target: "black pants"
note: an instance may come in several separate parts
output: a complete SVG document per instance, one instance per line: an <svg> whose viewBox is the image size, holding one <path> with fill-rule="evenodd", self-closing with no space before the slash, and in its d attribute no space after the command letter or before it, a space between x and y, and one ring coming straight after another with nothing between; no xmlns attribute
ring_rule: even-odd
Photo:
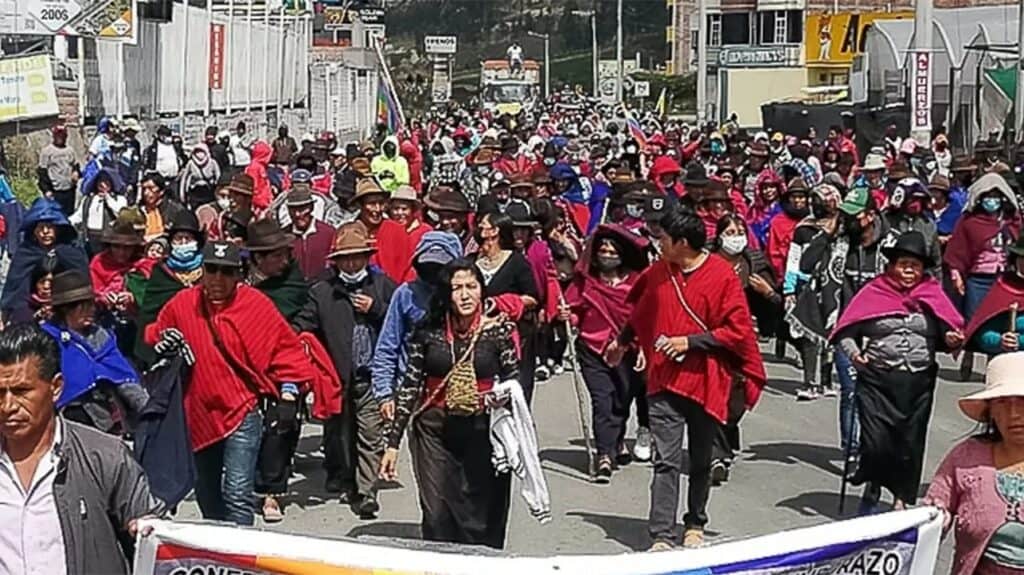
<svg viewBox="0 0 1024 575"><path fill-rule="evenodd" d="M638 413L641 426L649 425L643 375L633 370L637 356L631 353L615 368L608 366L602 357L581 342L577 347L581 371L590 396L595 439L598 455L615 456L618 452L618 447L624 438L632 400L637 397Z"/></svg>
<svg viewBox="0 0 1024 575"><path fill-rule="evenodd" d="M342 413L327 420L324 426L324 437L325 467L328 477L341 477L344 491L356 492L360 496L374 496L377 490L377 475L384 448L382 431L383 425L377 404L373 397L369 382L357 381L345 393Z"/></svg>
<svg viewBox="0 0 1024 575"><path fill-rule="evenodd" d="M531 404L535 385L535 376L537 352L537 325L531 314L528 319L520 320L517 325L520 338L520 364L519 381L522 387L527 404Z"/></svg>
<svg viewBox="0 0 1024 575"><path fill-rule="evenodd" d="M409 439L422 516L422 535L425 540L480 545L501 549L504 545L510 505L510 477L508 473L496 474L491 461L492 450L489 434L489 418L486 413L469 417L449 416L443 408L429 408L413 420Z"/></svg>
<svg viewBox="0 0 1024 575"><path fill-rule="evenodd" d="M281 402L270 400L264 412L263 430L256 476L256 492L271 495L285 494L288 490L288 481L292 473L294 454L301 434L301 420L299 412L301 401Z"/></svg>
<svg viewBox="0 0 1024 575"><path fill-rule="evenodd" d="M538 350L539 360L543 363L553 362L555 364L561 364L563 360L567 345L567 335L565 331L564 323L546 323L541 326L538 331Z"/></svg>
<svg viewBox="0 0 1024 575"><path fill-rule="evenodd" d="M651 431L655 450L649 519L649 532L652 540L675 541L682 535L678 532L677 519L680 486L679 482L682 469L684 433L687 437L689 464L687 497L688 507L684 520L686 527L703 527L708 521L706 509L710 491L710 470L712 458L712 445L718 424L697 402L669 392L662 392L649 397Z"/></svg>
<svg viewBox="0 0 1024 575"><path fill-rule="evenodd" d="M73 188L69 190L53 190L53 199L60 205L61 211L65 216L70 217L75 211L76 190Z"/></svg>
<svg viewBox="0 0 1024 575"><path fill-rule="evenodd" d="M712 461L720 460L731 461L735 455L741 448L739 423L745 413L745 381L743 377L734 375L728 402L727 423L716 425L716 431L714 439Z"/></svg>

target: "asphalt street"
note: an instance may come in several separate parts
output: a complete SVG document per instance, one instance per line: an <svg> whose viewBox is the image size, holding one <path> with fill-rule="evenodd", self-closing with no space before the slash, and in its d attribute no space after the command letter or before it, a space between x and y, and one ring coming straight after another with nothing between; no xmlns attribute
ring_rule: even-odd
<svg viewBox="0 0 1024 575"><path fill-rule="evenodd" d="M842 453L838 446L838 398L826 398L802 404L794 399L801 372L790 362L767 361L770 382L758 406L742 422L743 451L728 483L713 490L709 508L708 543L713 543L835 521L838 517ZM649 500L650 465L634 463L616 472L610 485L596 485L585 480L586 457L582 444L571 377L568 372L539 387L534 403L543 463L552 498L553 520L544 526L532 519L517 492L514 496L506 551L519 555L543 555L581 553L617 553L649 547L646 525ZM307 424L300 443L297 467L283 521L268 528L316 536L419 538L419 512L407 449L402 452L399 484L380 493L382 510L377 520L363 521L324 491L319 425ZM976 360L974 381L967 383L958 382L954 362L947 356L940 356L940 377L929 435L923 490L942 457L955 442L967 436L974 427L956 408L956 398L981 388L984 361ZM856 511L861 489L855 487L847 494L846 516ZM951 541L946 540L937 573L947 573ZM198 508L190 501L181 508L179 518L198 518Z"/></svg>

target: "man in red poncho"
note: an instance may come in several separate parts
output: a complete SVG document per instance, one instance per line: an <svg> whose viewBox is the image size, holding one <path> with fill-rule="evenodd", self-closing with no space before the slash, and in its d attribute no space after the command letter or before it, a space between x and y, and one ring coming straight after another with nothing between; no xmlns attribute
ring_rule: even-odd
<svg viewBox="0 0 1024 575"><path fill-rule="evenodd" d="M311 382L315 376L298 338L269 298L254 288L241 283L242 272L239 248L229 242L207 242L203 249L204 272L201 285L185 289L172 297L145 331L145 340L160 357L184 351L194 356L195 364L184 395L184 409L197 465L196 498L204 518L253 525L255 502L253 495L256 465L262 433L262 418L259 406L261 397L269 396L279 401L296 401L299 395L299 388Z"/></svg>
<svg viewBox="0 0 1024 575"><path fill-rule="evenodd" d="M772 219L769 229L766 247L766 255L777 277L782 279L785 275L785 266L796 227L809 213L808 197L809 189L802 178L794 178L787 186L780 199L782 211Z"/></svg>
<svg viewBox="0 0 1024 575"><path fill-rule="evenodd" d="M703 529L708 520L706 510L709 495L713 440L718 425L726 422L730 392L735 376L744 378L745 406L748 410L755 405L766 378L743 288L730 263L706 251L704 223L688 208L678 206L661 218L661 258L639 276L627 300L634 306L628 325L605 352L610 366L618 363L627 345L635 339L645 357L651 430L657 455L654 464L649 521L649 530L654 550L671 548L678 537L676 522L684 435L688 435L689 466L688 511L684 517L683 547L697 547L703 544Z"/></svg>
<svg viewBox="0 0 1024 575"><path fill-rule="evenodd" d="M356 192L351 201L352 205L358 206L359 212L356 221L360 223L375 246L376 250L370 261L396 283L404 282L411 266L413 247L409 245L408 234L404 225L385 217L390 194L379 185L375 178L362 178L356 186Z"/></svg>

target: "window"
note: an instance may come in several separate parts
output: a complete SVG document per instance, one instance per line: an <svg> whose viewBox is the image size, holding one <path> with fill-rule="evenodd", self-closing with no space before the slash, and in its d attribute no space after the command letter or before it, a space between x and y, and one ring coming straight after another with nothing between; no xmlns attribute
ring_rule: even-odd
<svg viewBox="0 0 1024 575"><path fill-rule="evenodd" d="M722 45L746 45L751 43L750 26L750 13L743 12L741 13L729 13L721 15L722 39Z"/></svg>
<svg viewBox="0 0 1024 575"><path fill-rule="evenodd" d="M712 14L708 16L709 27L708 42L709 46L722 46L722 25L721 14Z"/></svg>
<svg viewBox="0 0 1024 575"><path fill-rule="evenodd" d="M768 45L777 44L799 44L802 40L802 10L780 10L778 11L764 11L759 13L759 22L758 39L760 44Z"/></svg>

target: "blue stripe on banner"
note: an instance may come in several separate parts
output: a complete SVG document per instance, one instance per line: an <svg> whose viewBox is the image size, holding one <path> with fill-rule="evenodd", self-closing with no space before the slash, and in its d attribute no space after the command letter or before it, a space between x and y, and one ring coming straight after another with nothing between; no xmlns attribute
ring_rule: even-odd
<svg viewBox="0 0 1024 575"><path fill-rule="evenodd" d="M840 543L803 551L755 559L743 562L712 567L707 573L719 575L764 569L801 566L836 559L859 551L877 544L887 542L916 544L918 535L918 528L911 528L898 533L875 539L853 542ZM671 575L688 575L692 573L700 573L700 571L687 572Z"/></svg>

